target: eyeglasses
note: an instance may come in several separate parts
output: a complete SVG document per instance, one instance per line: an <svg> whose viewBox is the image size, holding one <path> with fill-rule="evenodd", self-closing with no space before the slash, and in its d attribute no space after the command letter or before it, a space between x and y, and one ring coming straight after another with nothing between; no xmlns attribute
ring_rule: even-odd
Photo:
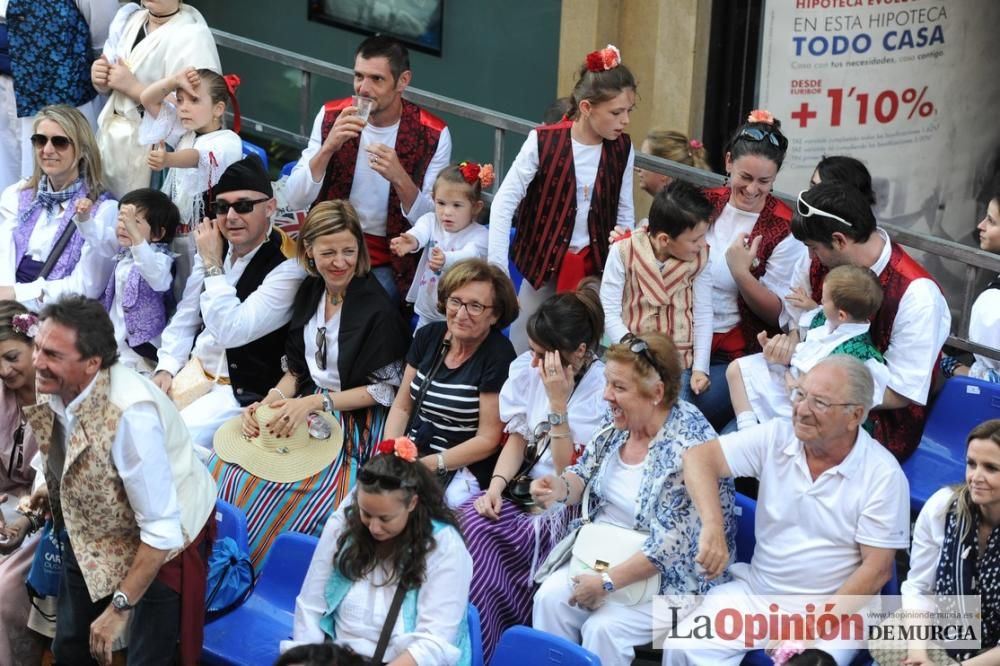
<svg viewBox="0 0 1000 666"><path fill-rule="evenodd" d="M796 405L804 401L807 403L808 408L818 415L826 414L832 407L839 406L858 406L859 403L850 402L834 403L818 398L799 389L799 387L791 390L790 398L791 402Z"/></svg>
<svg viewBox="0 0 1000 666"><path fill-rule="evenodd" d="M72 140L65 136L56 135L50 136L38 133L31 136L30 140L34 148L39 149L44 148L47 143L51 143L55 149L61 151L66 149L72 145Z"/></svg>
<svg viewBox="0 0 1000 666"><path fill-rule="evenodd" d="M221 200L217 200L209 204L213 216L216 217L228 215L230 208L234 210L239 214L246 214L251 212L257 204L270 200L270 196L254 200L242 200L234 202L229 202Z"/></svg>
<svg viewBox="0 0 1000 666"><path fill-rule="evenodd" d="M327 348L326 327L321 327L317 329L316 338L316 342L317 350L315 356L316 363L320 370L327 370Z"/></svg>
<svg viewBox="0 0 1000 666"><path fill-rule="evenodd" d="M486 310L495 307L491 305L484 305L475 301L469 302L465 302L455 297L449 297L446 302L446 306L448 311L453 314L457 314L464 306L469 316L474 318L482 315Z"/></svg>
<svg viewBox="0 0 1000 666"><path fill-rule="evenodd" d="M628 348L630 352L639 356L655 371L659 374L660 372L660 367L653 356L647 343L643 340L638 338L631 341Z"/></svg>
<svg viewBox="0 0 1000 666"><path fill-rule="evenodd" d="M798 196L796 207L799 215L805 218L816 216L832 219L852 228L854 227L853 223L841 217L821 210L811 205L803 199L803 194L810 190L802 190Z"/></svg>
<svg viewBox="0 0 1000 666"><path fill-rule="evenodd" d="M782 151L786 150L788 143L787 138L775 131L771 130L767 130L755 127L747 127L740 131L738 138L745 138L754 142L758 142L767 141Z"/></svg>
<svg viewBox="0 0 1000 666"><path fill-rule="evenodd" d="M25 425L21 423L13 434L13 446L7 468L7 479L12 478L15 469L20 469L23 464L23 445Z"/></svg>
<svg viewBox="0 0 1000 666"><path fill-rule="evenodd" d="M397 490L401 488L416 488L415 482L403 480L397 477L380 474L362 468L358 473L358 481L365 486L372 486L377 485L387 490Z"/></svg>

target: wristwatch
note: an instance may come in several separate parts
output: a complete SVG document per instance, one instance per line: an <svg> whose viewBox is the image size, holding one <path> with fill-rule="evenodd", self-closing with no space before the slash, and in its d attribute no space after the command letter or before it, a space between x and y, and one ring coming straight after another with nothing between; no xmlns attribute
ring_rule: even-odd
<svg viewBox="0 0 1000 666"><path fill-rule="evenodd" d="M608 572L606 571L601 573L602 583L603 588L606 592L611 593L615 591L615 585Z"/></svg>
<svg viewBox="0 0 1000 666"><path fill-rule="evenodd" d="M547 417L548 422L552 427L557 426L565 424L568 422L568 415L565 413L554 412L550 412Z"/></svg>
<svg viewBox="0 0 1000 666"><path fill-rule="evenodd" d="M444 459L443 454L439 452L436 454L437 470L437 474L442 476L446 475L448 471Z"/></svg>
<svg viewBox="0 0 1000 666"><path fill-rule="evenodd" d="M217 265L209 265L204 268L204 273L205 277L211 277L220 276L224 274L222 267Z"/></svg>
<svg viewBox="0 0 1000 666"><path fill-rule="evenodd" d="M115 610L123 612L130 610L134 607L130 602L128 597L122 590L116 590L113 595L111 603Z"/></svg>
<svg viewBox="0 0 1000 666"><path fill-rule="evenodd" d="M328 393L323 392L325 393L321 393L323 409L323 411L328 412L333 412L333 402Z"/></svg>

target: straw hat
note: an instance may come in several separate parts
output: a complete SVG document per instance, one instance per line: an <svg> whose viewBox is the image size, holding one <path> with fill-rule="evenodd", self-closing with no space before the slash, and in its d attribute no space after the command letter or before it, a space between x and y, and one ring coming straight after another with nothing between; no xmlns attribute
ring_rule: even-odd
<svg viewBox="0 0 1000 666"><path fill-rule="evenodd" d="M317 413L331 425L332 433L328 439L317 439L310 436L305 422L299 425L290 437L277 438L264 427L276 414L276 410L263 404L254 412L260 426L260 435L249 440L243 437L241 417L237 416L223 424L214 435L214 449L219 458L226 462L238 465L255 476L269 481L285 483L300 481L318 473L331 464L337 457L343 445L343 431L338 421L328 413Z"/></svg>

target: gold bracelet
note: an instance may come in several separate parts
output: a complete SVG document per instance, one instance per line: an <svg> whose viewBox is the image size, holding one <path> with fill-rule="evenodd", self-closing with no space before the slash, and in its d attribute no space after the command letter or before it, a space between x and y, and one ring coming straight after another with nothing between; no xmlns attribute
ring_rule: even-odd
<svg viewBox="0 0 1000 666"><path fill-rule="evenodd" d="M571 438L572 434L568 432L566 433L557 433L550 431L548 436L553 439Z"/></svg>

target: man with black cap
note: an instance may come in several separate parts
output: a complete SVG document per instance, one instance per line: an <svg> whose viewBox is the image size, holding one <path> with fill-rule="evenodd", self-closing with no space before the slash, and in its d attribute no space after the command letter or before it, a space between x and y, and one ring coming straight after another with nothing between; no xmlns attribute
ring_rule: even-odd
<svg viewBox="0 0 1000 666"><path fill-rule="evenodd" d="M195 443L210 449L215 430L228 419L239 414L242 407L262 398L282 377L281 361L292 302L305 273L294 259L287 259L282 250L283 235L270 224L276 206L270 179L258 157L250 155L230 166L213 189L215 218L205 218L194 231L197 255L177 311L163 333L154 382L169 393L176 375L184 368L188 379L194 379L193 395L209 391L184 407L181 412ZM174 386L173 398L182 404L181 386ZM185 381L185 391L191 389L191 381Z"/></svg>

